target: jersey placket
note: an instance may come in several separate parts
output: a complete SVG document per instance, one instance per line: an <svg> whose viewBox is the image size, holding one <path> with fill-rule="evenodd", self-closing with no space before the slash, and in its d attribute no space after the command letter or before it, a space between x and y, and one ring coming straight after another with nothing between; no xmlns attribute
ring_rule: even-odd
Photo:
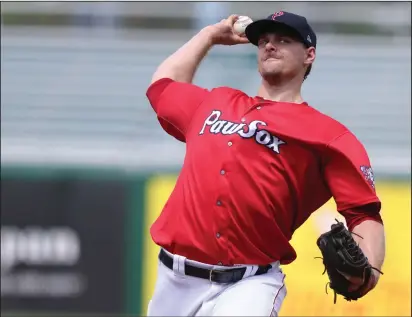
<svg viewBox="0 0 412 317"><path fill-rule="evenodd" d="M262 106L263 102L257 102L248 107L244 110L243 114L240 119L242 123L246 124L246 122L250 122L251 121L256 120L256 118L252 119L248 118L249 117L253 114L257 115L257 112L263 108Z"/></svg>
<svg viewBox="0 0 412 317"><path fill-rule="evenodd" d="M237 149L237 142L242 142L241 137L236 137L238 138L228 141L229 148L229 152L227 152L226 161L226 165L230 169L226 171L225 175L226 185L225 189L226 189L228 193L227 197L230 198L230 188L236 186L236 174L238 170L237 162L235 157L242 154L236 153ZM256 103L251 106L245 108L240 118L241 123L245 124L246 128L249 122L255 120L255 118L251 119L250 117L255 117L256 115L254 112L261 109L262 107L260 103ZM230 239L236 232L229 232L230 228L233 228L234 223L231 223L232 216L228 214L227 217L227 226L225 230L226 235L225 237L227 244L228 260L231 261L231 255L233 258L233 254L231 254L232 245ZM226 207L226 211L232 213L240 212L237 210L230 210ZM234 263L225 263L229 265Z"/></svg>
<svg viewBox="0 0 412 317"><path fill-rule="evenodd" d="M219 173L216 184L217 197L216 201L214 223L215 237L222 253L218 255L219 261L216 265L222 265L228 263L229 259L229 251L228 231L230 227L230 217L229 213L231 212L228 208L230 196L229 191L230 177L231 171L230 167L232 163L231 160L231 156L230 152L233 151L234 141L232 137L228 139L222 138L221 142L224 142L225 151L220 155L221 159L219 163Z"/></svg>
<svg viewBox="0 0 412 317"><path fill-rule="evenodd" d="M245 116L251 113L252 112L261 110L263 107L264 102L262 101L258 101L254 103L246 109L245 110L244 116Z"/></svg>

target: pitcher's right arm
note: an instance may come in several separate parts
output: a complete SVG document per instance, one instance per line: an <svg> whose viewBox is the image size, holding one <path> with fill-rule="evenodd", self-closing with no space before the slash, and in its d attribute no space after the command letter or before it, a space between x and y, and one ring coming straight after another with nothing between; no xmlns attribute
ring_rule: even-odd
<svg viewBox="0 0 412 317"><path fill-rule="evenodd" d="M175 81L186 83L192 83L196 71L201 62L212 47L212 46L217 44L228 45L244 44L250 42L244 37L240 37L233 32L233 26L239 16L231 15L228 19L225 19L213 25L208 26L204 28L164 61L162 62L153 75L151 83L153 83L162 78L169 78Z"/></svg>

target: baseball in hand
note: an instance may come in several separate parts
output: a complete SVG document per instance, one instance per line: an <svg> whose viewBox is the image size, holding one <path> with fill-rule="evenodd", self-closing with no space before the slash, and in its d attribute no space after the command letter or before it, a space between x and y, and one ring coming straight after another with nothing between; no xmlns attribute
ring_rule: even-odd
<svg viewBox="0 0 412 317"><path fill-rule="evenodd" d="M249 17L247 16L239 16L238 20L234 23L233 29L234 31L237 35L242 36L245 34L245 30L248 25L254 21Z"/></svg>

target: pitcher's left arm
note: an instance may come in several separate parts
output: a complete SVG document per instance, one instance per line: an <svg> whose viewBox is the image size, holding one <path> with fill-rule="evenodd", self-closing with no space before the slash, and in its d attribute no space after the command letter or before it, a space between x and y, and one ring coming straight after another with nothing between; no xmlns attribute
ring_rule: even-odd
<svg viewBox="0 0 412 317"><path fill-rule="evenodd" d="M385 231L382 219L379 212L377 212L377 207L372 205L363 206L340 212L345 218L349 231L353 232L353 237L373 267L382 270L386 252ZM379 272L374 270L373 273L373 277L368 285L365 289L365 293L366 293L373 289L378 282L380 276Z"/></svg>
<svg viewBox="0 0 412 317"><path fill-rule="evenodd" d="M385 238L383 222L381 215L381 202L377 195L374 176L369 158L365 148L361 143L350 131L347 131L333 140L327 147L326 158L324 170L324 177L336 203L338 212L344 216L349 231L353 232L352 236L359 246L371 265L375 268L381 271L385 256ZM375 287L378 281L380 274L377 270L373 270L372 278L369 281L368 285L364 285L362 280L347 277L353 285L350 286L354 289L362 287L362 293L365 294Z"/></svg>

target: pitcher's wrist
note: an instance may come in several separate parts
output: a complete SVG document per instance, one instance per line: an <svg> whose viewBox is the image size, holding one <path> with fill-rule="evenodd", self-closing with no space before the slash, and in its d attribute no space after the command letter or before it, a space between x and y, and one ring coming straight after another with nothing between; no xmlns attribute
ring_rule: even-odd
<svg viewBox="0 0 412 317"><path fill-rule="evenodd" d="M199 35L203 37L210 47L214 46L216 43L216 37L215 30L212 25L211 25L203 28L199 33Z"/></svg>

